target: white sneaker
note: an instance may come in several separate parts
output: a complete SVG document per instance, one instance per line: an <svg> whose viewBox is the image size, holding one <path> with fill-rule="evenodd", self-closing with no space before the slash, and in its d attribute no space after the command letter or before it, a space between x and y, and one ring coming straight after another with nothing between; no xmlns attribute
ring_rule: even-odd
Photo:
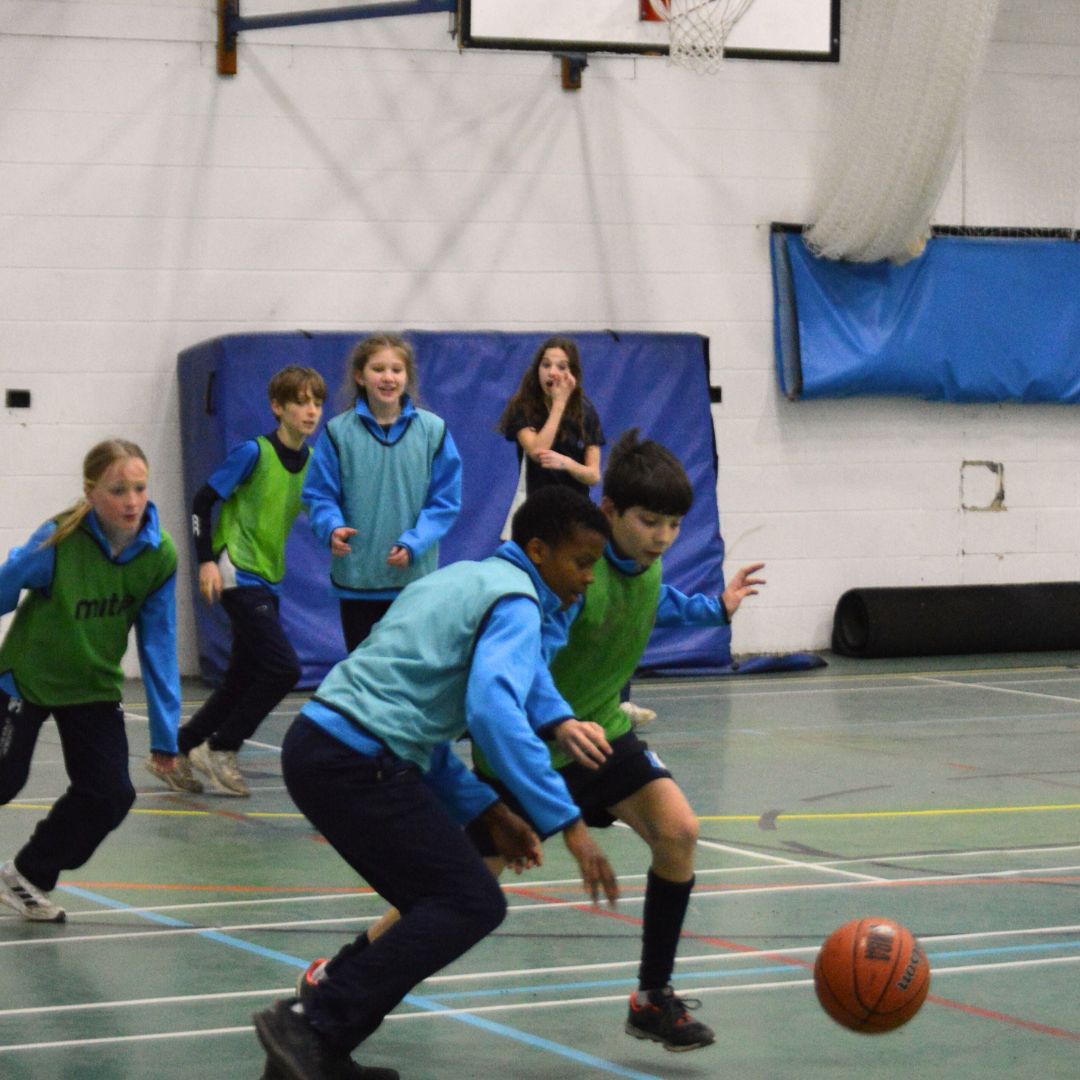
<svg viewBox="0 0 1080 1080"><path fill-rule="evenodd" d="M250 797L250 791L237 766L235 751L217 751L210 749L207 743L203 743L191 750L188 756L192 766L212 779L215 790L222 794L239 797Z"/></svg>
<svg viewBox="0 0 1080 1080"><path fill-rule="evenodd" d="M0 869L0 900L12 908L26 919L32 921L63 922L66 918L65 910L52 902L47 895L18 873L12 861L7 861Z"/></svg>
<svg viewBox="0 0 1080 1080"><path fill-rule="evenodd" d="M628 701L620 703L619 708L629 717L633 729L640 728L650 723L656 719L657 714L654 710L644 707L639 706L631 702Z"/></svg>
<svg viewBox="0 0 1080 1080"><path fill-rule="evenodd" d="M196 794L203 792L203 784L193 775L189 758L182 753L178 753L175 758L174 768L170 771L163 770L152 755L147 757L144 762L145 767L151 774L160 779L172 790Z"/></svg>

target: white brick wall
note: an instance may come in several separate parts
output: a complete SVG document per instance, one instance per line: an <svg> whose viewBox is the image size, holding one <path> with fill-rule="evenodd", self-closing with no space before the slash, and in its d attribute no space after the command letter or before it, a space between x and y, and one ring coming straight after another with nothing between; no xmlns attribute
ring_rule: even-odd
<svg viewBox="0 0 1080 1080"><path fill-rule="evenodd" d="M189 566L180 480L175 359L180 348L224 332L360 326L520 329L607 328L696 331L711 337L714 381L724 388L715 416L721 467L719 498L730 563L767 558L769 586L737 619L735 649L742 652L827 646L835 600L852 585L1075 579L1080 508L1074 411L1064 407L944 406L892 399L789 404L779 396L773 372L767 223L806 220L836 69L828 65L730 63L717 78L696 78L654 58L592 58L579 94L561 91L556 60L541 54L457 51L444 14L254 32L242 36L238 77L216 77L212 0L0 0L0 386L32 389L32 410L2 410L5 451L0 457L1 543L7 549L77 494L80 456L97 439L116 432L141 442L151 458L153 495ZM1075 225L1075 156L1080 132L1080 8L1063 0L1006 0L958 162L937 216L948 224ZM971 458L1005 463L1006 512L961 513L960 463ZM186 581L181 588L181 668L195 670ZM248 0L260 13L302 7L296 0Z"/></svg>

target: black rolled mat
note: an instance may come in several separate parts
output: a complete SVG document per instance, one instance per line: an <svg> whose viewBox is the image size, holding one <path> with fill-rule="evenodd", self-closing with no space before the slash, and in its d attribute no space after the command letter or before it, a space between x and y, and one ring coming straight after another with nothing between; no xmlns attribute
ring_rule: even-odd
<svg viewBox="0 0 1080 1080"><path fill-rule="evenodd" d="M1080 649L1080 581L1030 584L863 588L849 590L838 601L834 616L832 649L840 655L870 658Z"/></svg>

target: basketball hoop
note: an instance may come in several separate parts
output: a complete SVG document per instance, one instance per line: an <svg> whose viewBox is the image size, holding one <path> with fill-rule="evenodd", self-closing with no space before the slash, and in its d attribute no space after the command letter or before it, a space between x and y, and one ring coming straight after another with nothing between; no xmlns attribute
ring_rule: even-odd
<svg viewBox="0 0 1080 1080"><path fill-rule="evenodd" d="M673 63L699 73L712 73L718 70L722 62L725 43L730 32L752 4L754 0L646 0L656 16L668 24L670 36L670 57Z"/></svg>

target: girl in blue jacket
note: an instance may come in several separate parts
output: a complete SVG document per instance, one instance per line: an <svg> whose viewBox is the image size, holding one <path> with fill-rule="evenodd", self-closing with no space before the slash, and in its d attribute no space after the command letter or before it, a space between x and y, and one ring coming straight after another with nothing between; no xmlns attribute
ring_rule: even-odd
<svg viewBox="0 0 1080 1080"><path fill-rule="evenodd" d="M430 573L438 564L438 543L455 521L461 509L461 458L443 419L417 405L417 376L413 350L402 337L381 333L362 341L350 354L348 385L355 395L354 407L332 419L316 442L302 496L317 540L329 547L333 558L331 581L339 601L344 638L349 653L364 640L404 586Z"/></svg>

